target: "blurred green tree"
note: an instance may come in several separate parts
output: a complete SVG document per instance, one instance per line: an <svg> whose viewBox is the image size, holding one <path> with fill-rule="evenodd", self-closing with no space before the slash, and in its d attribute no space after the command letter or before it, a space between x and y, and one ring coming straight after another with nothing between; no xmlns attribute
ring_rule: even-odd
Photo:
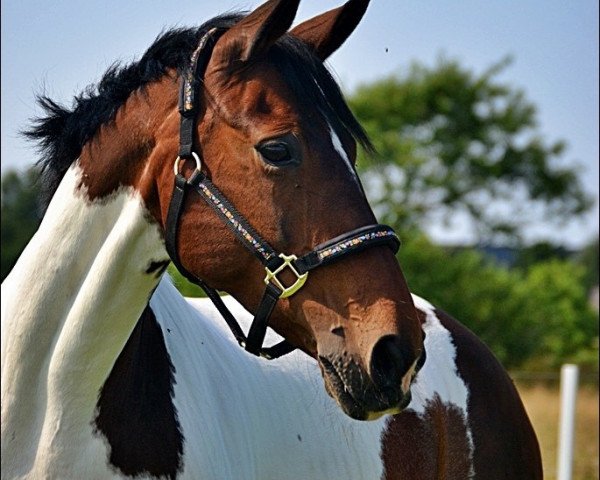
<svg viewBox="0 0 600 480"><path fill-rule="evenodd" d="M0 272L2 280L7 276L24 248L36 230L41 220L41 211L38 204L39 188L39 171L34 167L21 174L13 169L2 175L1 184L1 211L0 215L1 257Z"/></svg>
<svg viewBox="0 0 600 480"><path fill-rule="evenodd" d="M541 241L530 245L522 247L517 253L514 266L525 270L538 263L555 259L565 260L573 254L564 247L548 241Z"/></svg>
<svg viewBox="0 0 600 480"><path fill-rule="evenodd" d="M468 218L482 244L501 239L517 239L522 226L545 216L547 221L564 221L589 209L590 201L582 188L575 168L562 166L560 161L565 148L564 141L546 143L536 129L536 107L527 100L523 91L500 82L498 77L510 63L510 58L500 61L478 76L455 61L441 59L432 69L415 62L403 75L393 76L359 87L349 99L350 105L372 139L378 155L371 157L361 154L358 165L364 170L367 191L382 220L404 230L447 220L458 212Z"/></svg>
<svg viewBox="0 0 600 480"><path fill-rule="evenodd" d="M179 291L183 295L187 297L205 297L206 295L202 289L198 286L192 283L185 278L176 268L173 263L170 263L168 267L167 272L171 278L175 286Z"/></svg>
<svg viewBox="0 0 600 480"><path fill-rule="evenodd" d="M527 271L499 266L474 250L451 251L432 244L425 236L412 234L399 252L399 260L411 290L452 315L476 333L493 351L506 367L514 368L536 359L531 368L554 368L566 361L575 361L593 368L597 368L598 316L589 305L583 279L586 270L573 262L553 259L535 264Z"/></svg>
<svg viewBox="0 0 600 480"><path fill-rule="evenodd" d="M587 245L579 252L574 256L577 263L584 267L586 271L584 278L584 285L588 291L593 287L598 286L599 282L599 264L600 266L599 257L599 238L597 237Z"/></svg>
<svg viewBox="0 0 600 480"><path fill-rule="evenodd" d="M545 364L550 367L556 367L565 362L572 362L593 364L597 371L598 353L598 315L590 307L584 282L586 271L584 267L573 262L554 259L533 265L526 274L525 281L517 286L518 294L527 300L525 308L521 313L522 317L543 330L536 354L538 364Z"/></svg>

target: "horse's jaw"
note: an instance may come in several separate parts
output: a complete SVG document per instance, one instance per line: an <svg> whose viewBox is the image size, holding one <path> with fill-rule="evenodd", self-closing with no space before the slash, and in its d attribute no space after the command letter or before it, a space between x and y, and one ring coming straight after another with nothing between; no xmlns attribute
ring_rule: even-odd
<svg viewBox="0 0 600 480"><path fill-rule="evenodd" d="M81 187L81 170L76 163L66 174L48 209L40 227L2 286L2 448L3 468L8 476L45 471L44 461L53 455L40 455L41 450L73 449L75 462L78 440L73 434L82 433L75 425L87 424L91 430L98 393L145 306L163 271L155 265L166 265L168 260L158 226L152 223L140 197L132 188L122 188L105 198L90 201ZM105 448L99 439L98 448Z"/></svg>

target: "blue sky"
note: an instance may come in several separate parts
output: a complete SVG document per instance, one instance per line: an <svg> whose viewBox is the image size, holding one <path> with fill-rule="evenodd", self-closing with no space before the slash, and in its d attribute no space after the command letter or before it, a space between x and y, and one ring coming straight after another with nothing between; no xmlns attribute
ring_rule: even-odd
<svg viewBox="0 0 600 480"><path fill-rule="evenodd" d="M405 69L414 59L431 66L442 53L479 73L508 54L514 56L514 62L502 75L501 79L524 90L528 99L538 106L539 132L549 141L565 139L568 147L563 159L563 165L578 165L585 188L595 198L596 206L590 214L559 229L541 222L527 230L530 240L548 238L573 246L582 244L598 233L598 133L599 129L598 8L598 0L539 0L533 1L493 0L429 1L372 0L365 17L352 37L331 59L330 65L346 92L350 92L358 85ZM23 0L2 2L1 21L1 150L2 168L25 168L36 160L35 152L16 132L40 111L34 106L33 95L43 89L54 98L69 103L71 96L99 78L114 60L128 61L140 56L163 28L178 25L196 25L210 17L229 10L254 8L259 1L217 0L207 1L107 0L100 2ZM340 4L333 0L303 0L297 18L302 20ZM469 236L458 220L453 228L432 228L431 233L438 239L448 241L468 240Z"/></svg>

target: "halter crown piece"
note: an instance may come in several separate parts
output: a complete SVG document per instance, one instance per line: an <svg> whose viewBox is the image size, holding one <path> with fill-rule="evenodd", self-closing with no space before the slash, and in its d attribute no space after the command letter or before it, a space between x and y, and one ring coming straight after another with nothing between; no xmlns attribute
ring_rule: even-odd
<svg viewBox="0 0 600 480"><path fill-rule="evenodd" d="M193 149L198 102L197 94L215 43L226 30L222 29L212 29L203 35L192 55L190 65L182 77L179 100L180 124L180 144L179 153L174 166L175 184L168 211L166 225L166 247L171 259L181 273L189 280L203 289L224 318L239 344L249 352L271 360L294 350L294 346L285 340L271 347L262 347L269 318L279 298L290 297L300 290L307 280L309 272L317 267L329 264L349 254L380 245L387 245L396 253L401 243L391 227L379 224L365 226L343 234L317 246L311 251L299 257L276 252L254 229L202 171L201 156ZM220 217L243 245L263 263L266 273L265 280L266 288L246 337L239 324L222 300L217 291L188 271L181 264L176 246L179 221L186 196L189 191L195 191ZM195 160L196 169L187 180L179 170L180 160ZM297 278L292 285L286 287L277 276L287 268Z"/></svg>

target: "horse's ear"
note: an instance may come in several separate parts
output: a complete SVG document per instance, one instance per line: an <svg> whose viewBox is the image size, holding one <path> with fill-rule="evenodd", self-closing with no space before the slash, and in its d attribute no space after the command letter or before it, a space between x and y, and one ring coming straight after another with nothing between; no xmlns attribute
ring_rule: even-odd
<svg viewBox="0 0 600 480"><path fill-rule="evenodd" d="M226 49L229 60L240 60L246 63L258 55L267 51L270 46L289 29L294 19L300 0L269 0L233 26L230 30L226 32L218 43L219 47Z"/></svg>
<svg viewBox="0 0 600 480"><path fill-rule="evenodd" d="M321 60L325 60L336 50L341 46L354 30L362 18L369 4L369 0L350 0L340 7L333 9L300 24L293 28L290 33L299 38L312 48L315 53Z"/></svg>

